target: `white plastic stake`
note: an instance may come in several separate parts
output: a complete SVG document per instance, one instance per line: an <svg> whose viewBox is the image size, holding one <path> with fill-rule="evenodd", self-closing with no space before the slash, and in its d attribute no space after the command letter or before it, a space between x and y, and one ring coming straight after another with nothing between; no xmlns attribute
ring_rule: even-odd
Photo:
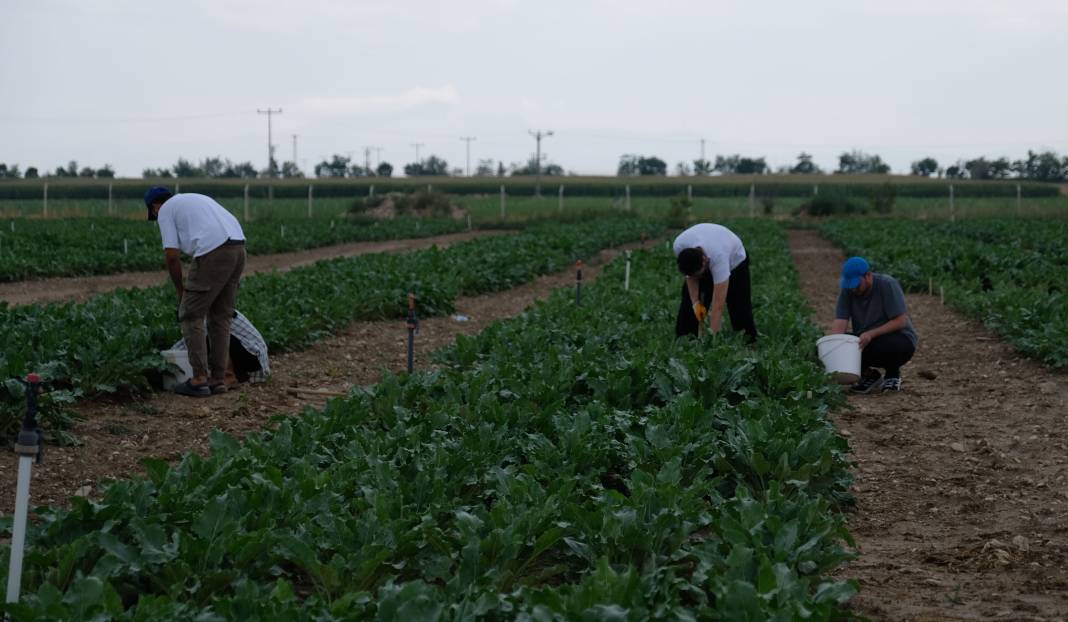
<svg viewBox="0 0 1068 622"><path fill-rule="evenodd" d="M564 208L564 186L560 185L558 193L558 211L562 213Z"/></svg>
<svg viewBox="0 0 1068 622"><path fill-rule="evenodd" d="M431 184L427 184L427 191L428 193L432 192L432 186Z"/></svg>
<svg viewBox="0 0 1068 622"><path fill-rule="evenodd" d="M629 291L629 286L631 266L631 251L627 250L626 255L625 276L625 280L624 287L625 291Z"/></svg>
<svg viewBox="0 0 1068 622"><path fill-rule="evenodd" d="M13 219L10 223L10 229L12 233L15 232L15 222Z"/></svg>
<svg viewBox="0 0 1068 622"><path fill-rule="evenodd" d="M330 228L332 231L335 227L335 221L332 219L330 222Z"/></svg>
<svg viewBox="0 0 1068 622"><path fill-rule="evenodd" d="M27 455L20 455L18 469L14 519L13 526L6 598L7 603L18 603L20 589L29 500L31 472L33 458Z"/></svg>
<svg viewBox="0 0 1068 622"><path fill-rule="evenodd" d="M693 196L693 189L692 184L688 184L687 189L687 199L692 202Z"/></svg>
<svg viewBox="0 0 1068 622"><path fill-rule="evenodd" d="M374 184L371 184L369 188L369 197L374 197L375 195L375 188Z"/></svg>
<svg viewBox="0 0 1068 622"><path fill-rule="evenodd" d="M813 195L816 196L817 196L819 191L819 187L816 183L813 187Z"/></svg>
<svg viewBox="0 0 1068 622"><path fill-rule="evenodd" d="M43 217L47 218L48 214L48 183L46 182L43 188Z"/></svg>
<svg viewBox="0 0 1068 622"><path fill-rule="evenodd" d="M313 186L309 183L308 190L308 195L307 214L309 219L312 218L313 212Z"/></svg>
<svg viewBox="0 0 1068 622"><path fill-rule="evenodd" d="M244 219L247 223L250 219L249 212L249 185L246 183L244 187L244 209L243 211L244 215Z"/></svg>
<svg viewBox="0 0 1068 622"><path fill-rule="evenodd" d="M128 239L125 239L124 237L124 255L128 255Z"/></svg>
<svg viewBox="0 0 1068 622"><path fill-rule="evenodd" d="M471 231L472 229L471 216L469 212L466 216L467 223L467 227L468 231Z"/></svg>
<svg viewBox="0 0 1068 622"><path fill-rule="evenodd" d="M176 182L175 187L175 193L173 194L179 194L180 192L180 183Z"/></svg>
<svg viewBox="0 0 1068 622"><path fill-rule="evenodd" d="M506 216L506 199L505 188L503 184L500 187L500 214L502 221Z"/></svg>

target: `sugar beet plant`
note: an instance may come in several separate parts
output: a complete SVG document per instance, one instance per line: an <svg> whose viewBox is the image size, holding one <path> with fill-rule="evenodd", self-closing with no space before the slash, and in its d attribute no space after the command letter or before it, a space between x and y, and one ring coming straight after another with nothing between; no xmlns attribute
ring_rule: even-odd
<svg viewBox="0 0 1068 622"><path fill-rule="evenodd" d="M849 253L867 256L877 270L889 272L900 279L905 287L914 291L926 291L932 281L945 289L947 300L985 323L988 327L1009 339L1019 350L1044 362L1053 368L1068 369L1068 314L1064 313L1068 291L1068 220L989 219L948 223L925 223L914 221L875 222L859 220L832 221L823 226L824 233Z"/></svg>
<svg viewBox="0 0 1068 622"><path fill-rule="evenodd" d="M586 293L580 308L569 291L440 354L438 371L387 377L376 386L278 423L276 431L251 435L243 443L217 433L210 456L188 455L175 467L150 459L147 479L110 484L99 501L76 498L69 510L42 508L30 534L22 603L5 607L14 621L62 618L142 620L675 620L679 619L836 620L855 586L826 576L848 557L842 517L833 510L847 499L846 445L823 416L843 398L818 369L808 346L818 333L808 319L781 231L768 222L739 226L753 254L761 342L753 349L733 335L675 341L671 330L679 284L667 249L636 252L632 291L622 290L622 266L612 265Z"/></svg>
<svg viewBox="0 0 1068 622"><path fill-rule="evenodd" d="M158 228L150 222L106 219L69 219L65 220L0 220L0 282L49 277L94 275L143 270L163 270L163 256ZM342 243L425 237L461 231L466 224L451 219L378 221L358 219L321 220L299 219L255 221L243 224L250 254L267 254L300 250Z"/></svg>
<svg viewBox="0 0 1068 622"><path fill-rule="evenodd" d="M403 254L378 254L324 261L284 273L259 274L244 279L237 306L262 331L272 352L303 347L353 321L401 317L406 310L406 292L417 292L421 315L436 315L452 312L455 297L502 290L530 280L539 275L561 270L601 249L639 238L643 232L652 235L658 227L638 219L621 217L568 225L537 225L519 234L480 239L450 247ZM81 395L147 390L151 378L166 368L157 351L169 348L180 336L173 288L163 287L120 291L76 303L6 307L0 303L0 378L13 378L37 370L55 387ZM20 385L11 384L1 403L5 405L0 415L0 435L9 436L17 429L22 402ZM48 400L71 399L72 393L55 392ZM49 426L54 430L65 422L58 416Z"/></svg>

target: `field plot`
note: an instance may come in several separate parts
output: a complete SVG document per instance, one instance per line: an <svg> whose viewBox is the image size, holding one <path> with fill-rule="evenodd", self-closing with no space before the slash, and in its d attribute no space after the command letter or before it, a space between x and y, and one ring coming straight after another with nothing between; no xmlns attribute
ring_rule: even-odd
<svg viewBox="0 0 1068 622"><path fill-rule="evenodd" d="M40 509L41 522L31 532L23 603L8 607L14 619L59 618L188 619L194 618L353 619L567 618L664 619L746 616L750 619L838 618L854 587L825 577L848 556L842 519L832 510L849 499L844 443L824 417L842 395L827 384L809 352L794 345L815 339L781 230L769 222L738 224L753 253L762 341L752 349L734 335L676 342L670 332L679 283L666 249L638 252L638 262L663 269L641 272L624 292L621 265L613 264L576 306L571 291L441 353L438 371L394 377L240 443L218 434L210 457L189 456L173 469L161 461L150 461L148 480L116 483L98 503L77 499L69 510Z"/></svg>
<svg viewBox="0 0 1068 622"><path fill-rule="evenodd" d="M480 239L440 250L435 249L400 255L380 254L325 261L284 273L266 273L244 278L237 305L265 335L272 352L299 348L355 320L404 316L408 291L418 294L422 313L434 315L451 312L455 297L505 289L544 273L555 272L596 251L657 232L659 227L633 217L589 222L582 225L540 225L519 234ZM20 377L33 369L55 385L69 389L48 394L55 407L78 396L144 390L165 365L156 352L170 347L180 336L173 290L167 286L121 291L96 297L85 303L0 307L0 368L6 377ZM1 426L5 434L18 427L21 389L16 383L8 383ZM57 408L48 408L53 428L62 428L65 423Z"/></svg>
<svg viewBox="0 0 1068 622"><path fill-rule="evenodd" d="M875 270L887 272L898 278L906 290L944 292L947 301L979 319L991 329L1004 336L1022 351L1057 369L1068 368L1068 314L1064 311L1068 298L1068 220L983 219L974 221L934 223L898 220L852 220L831 221L821 228L828 238L843 247L848 254L863 255L872 262Z"/></svg>
<svg viewBox="0 0 1068 622"><path fill-rule="evenodd" d="M0 282L49 277L109 274L131 271L163 269L162 251L158 227L152 222L108 219L70 219L66 220L14 220L0 223ZM264 255L354 242L426 237L462 231L467 224L451 219L373 221L369 219L309 220L254 221L241 225L248 240L247 252L253 255Z"/></svg>

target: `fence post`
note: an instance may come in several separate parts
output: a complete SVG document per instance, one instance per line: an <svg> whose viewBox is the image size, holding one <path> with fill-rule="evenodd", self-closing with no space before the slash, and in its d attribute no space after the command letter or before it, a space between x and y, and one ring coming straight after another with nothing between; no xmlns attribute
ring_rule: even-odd
<svg viewBox="0 0 1068 622"><path fill-rule="evenodd" d="M562 213L564 208L564 186L560 185L559 189L558 198L558 211Z"/></svg>
<svg viewBox="0 0 1068 622"><path fill-rule="evenodd" d="M500 187L500 216L502 220L506 218L506 199L505 188L503 184Z"/></svg>
<svg viewBox="0 0 1068 622"><path fill-rule="evenodd" d="M249 185L247 182L244 186L244 208L243 206L244 219L247 223L250 219L250 215L249 196Z"/></svg>
<svg viewBox="0 0 1068 622"><path fill-rule="evenodd" d="M113 207L113 184L109 182L108 189L108 215L112 216L114 212Z"/></svg>
<svg viewBox="0 0 1068 622"><path fill-rule="evenodd" d="M313 185L309 183L308 189L308 193L307 214L309 219L311 219L313 215Z"/></svg>
<svg viewBox="0 0 1068 622"><path fill-rule="evenodd" d="M45 181L43 189L43 217L46 218L48 217L48 183Z"/></svg>

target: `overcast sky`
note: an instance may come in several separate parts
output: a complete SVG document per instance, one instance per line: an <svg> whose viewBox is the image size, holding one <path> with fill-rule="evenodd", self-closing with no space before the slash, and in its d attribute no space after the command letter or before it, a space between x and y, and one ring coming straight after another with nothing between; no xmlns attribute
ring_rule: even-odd
<svg viewBox="0 0 1068 622"><path fill-rule="evenodd" d="M465 167L465 136L474 136L470 158L522 162L535 151L529 129L553 130L542 146L549 159L578 174L614 174L621 153L656 155L671 165L698 158L704 137L708 158L731 153L766 157L772 166L792 164L801 150L814 154L818 165L833 170L839 153L853 148L879 154L899 173L912 161L931 154L944 166L959 158L979 155L1021 157L1029 147L1068 151L1068 0L771 0L765 1L585 0L301 0L0 0L0 162L50 171L72 159L95 168L109 163L122 176L140 176L142 169L215 155L266 166L267 120L256 109L283 108L272 124L278 160L291 160L296 133L299 165L307 171L325 155L350 153L362 163L366 145L399 168L415 159L415 142L459 168Z"/></svg>

